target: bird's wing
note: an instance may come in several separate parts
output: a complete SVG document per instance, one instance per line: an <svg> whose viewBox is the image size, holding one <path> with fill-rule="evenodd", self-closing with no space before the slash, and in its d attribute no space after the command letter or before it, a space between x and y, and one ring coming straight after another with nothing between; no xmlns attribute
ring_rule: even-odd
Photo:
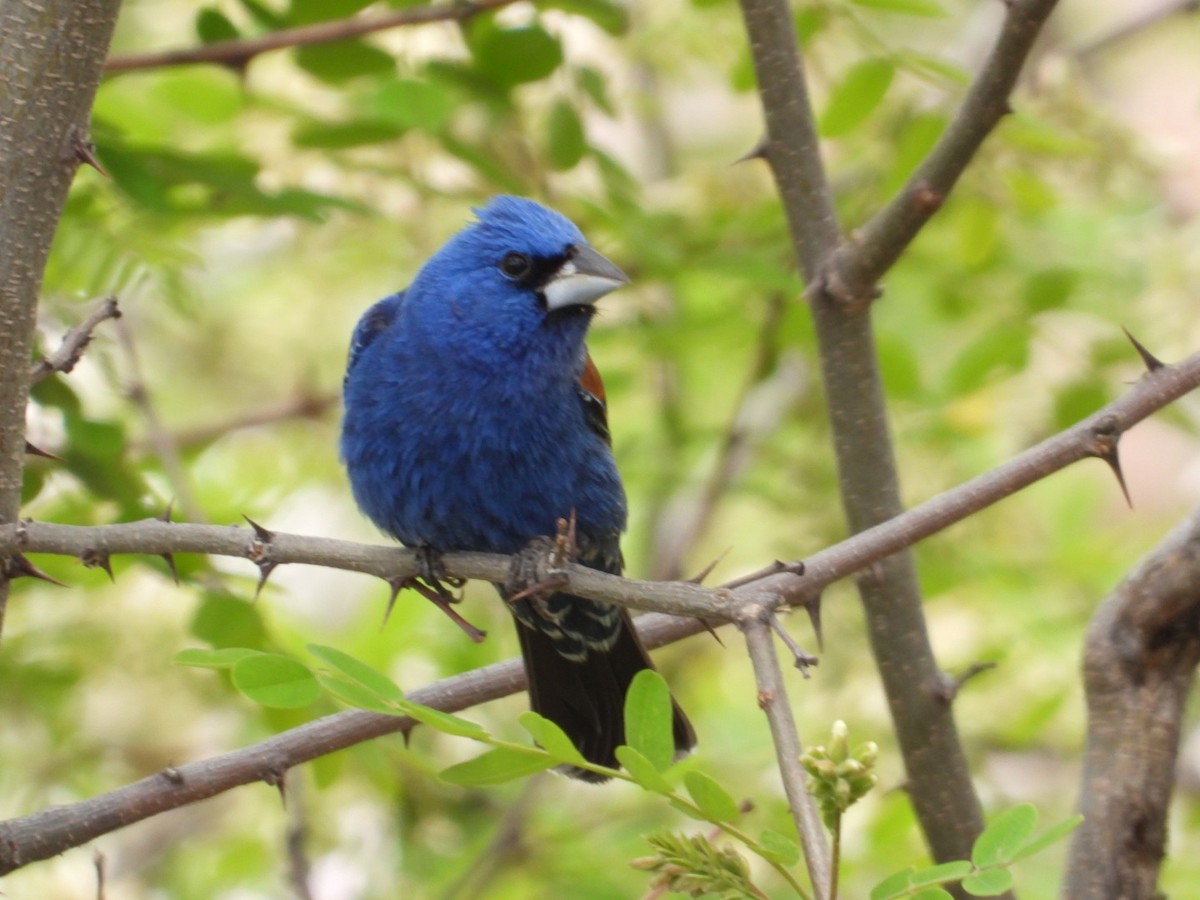
<svg viewBox="0 0 1200 900"><path fill-rule="evenodd" d="M592 429L611 445L611 437L607 422L607 413L605 389L599 371L588 353L585 358L585 365L578 384L578 392L580 400L583 405L586 421Z"/></svg>
<svg viewBox="0 0 1200 900"><path fill-rule="evenodd" d="M357 361L363 352L394 320L403 302L404 291L400 291L374 304L360 319L353 333L350 346L345 378L348 379Z"/></svg>

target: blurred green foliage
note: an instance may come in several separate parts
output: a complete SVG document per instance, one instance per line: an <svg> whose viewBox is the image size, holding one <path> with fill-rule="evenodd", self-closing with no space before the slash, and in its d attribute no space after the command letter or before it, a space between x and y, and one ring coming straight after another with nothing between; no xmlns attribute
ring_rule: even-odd
<svg viewBox="0 0 1200 900"><path fill-rule="evenodd" d="M605 302L590 343L607 379L615 447L632 503L625 549L632 575L690 575L725 553L714 580L815 550L844 536L811 329L777 199L761 162L737 163L762 130L737 6L725 0L624 5L606 0L566 0L259 56L238 71L205 65L113 75L99 89L93 132L109 181L86 169L78 176L47 272L41 330L47 347L103 293L120 296L128 342L107 322L76 372L37 385L29 437L64 458L29 463L25 516L88 524L157 515L174 497L177 517L234 524L243 513L276 529L378 541L354 508L336 457L337 413L279 415L291 402L336 394L351 327L370 302L398 288L488 194L511 190L560 208L633 277L633 286ZM1098 98L1097 76L1059 35L1048 43L1007 118L952 196L887 279L874 315L907 499L916 503L1000 462L1119 394L1139 373L1122 324L1167 361L1194 350L1200 335L1193 288L1200 276L1196 220L1171 201L1167 162ZM19 583L0 655L6 714L0 730L0 816L17 815L112 789L169 765L232 749L338 708L325 691L286 709L262 709L235 692L228 673L173 664L180 650L239 647L299 657L314 638L410 688L514 654L508 614L485 587L468 590L467 616L491 635L476 647L426 602L405 594L381 627L388 586L346 573L280 568L253 604L256 570L236 561L179 558L180 588L159 559L115 559L116 584L68 559L36 560L72 589ZM450 787L432 776L473 753L468 741L418 727L409 744L387 737L289 774L290 804L255 786L102 838L113 894L126 897L283 896L288 822L304 821L315 897L629 897L645 890L643 833L694 825L627 784L593 788L551 777L493 788ZM1070 812L1084 727L1077 661L1089 615L1101 598L1197 497L1184 472L1196 454L1199 408L1184 401L1125 440L1132 512L1099 461L1061 473L917 548L935 646L947 671L996 660L999 670L972 681L955 708L986 805L997 809L1030 799L1053 821ZM978 53L974 5L956 0L825 0L796 10L839 210L852 230L898 188L946 125ZM836 718L879 745L880 786L846 817L844 895L861 897L884 876L923 860L923 845L899 786L903 776L851 589L837 585L825 599L826 648L814 679L790 683L802 735L824 734ZM747 828L792 834L765 724L738 635L723 632L724 647L703 635L657 656L700 735L699 763L736 797L754 798ZM245 37L410 3L128 0L114 55ZM94 879L88 848L6 878L10 896L79 897ZM1198 879L1196 809L1184 803L1163 890ZM493 734L521 740L519 697L471 711ZM1023 897L1055 894L1054 858L1013 867ZM736 425L738 457L722 468L717 450ZM717 471L725 471L712 507L700 499ZM782 889L770 869L754 870L757 884Z"/></svg>

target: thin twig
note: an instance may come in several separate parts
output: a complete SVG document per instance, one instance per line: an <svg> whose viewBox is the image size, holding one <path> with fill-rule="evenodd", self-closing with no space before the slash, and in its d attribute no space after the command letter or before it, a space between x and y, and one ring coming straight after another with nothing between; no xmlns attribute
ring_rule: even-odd
<svg viewBox="0 0 1200 900"><path fill-rule="evenodd" d="M206 522L207 518L192 489L191 482L180 457L179 450L160 418L141 370L139 358L132 330L124 319L117 322L117 334L126 359L128 374L127 394L145 421L149 439L162 466L175 497L185 516L195 522Z"/></svg>
<svg viewBox="0 0 1200 900"><path fill-rule="evenodd" d="M109 58L104 67L105 73L116 73L204 63L213 63L241 69L257 55L276 50L334 42L394 28L440 22L462 22L480 13L512 4L518 0L459 0L459 2L441 3L395 11L389 14L342 19L272 32L258 37L220 41L185 49Z"/></svg>
<svg viewBox="0 0 1200 900"><path fill-rule="evenodd" d="M824 829L813 799L806 789L806 776L800 761L802 748L788 699L782 671L775 651L770 628L761 614L738 623L744 634L756 681L758 704L767 716L782 780L791 813L799 834L807 868L816 900L830 900L831 870L830 851Z"/></svg>
<svg viewBox="0 0 1200 900"><path fill-rule="evenodd" d="M875 295L877 281L895 262L945 200L981 145L1011 108L1008 100L1035 39L1055 6L1057 0L1005 0L1006 19L995 44L948 127L896 196L839 247L819 285L844 303L854 305Z"/></svg>
<svg viewBox="0 0 1200 900"><path fill-rule="evenodd" d="M178 450L185 451L205 446L235 431L271 425L296 419L318 419L340 402L340 393L317 393L301 389L293 396L268 406L239 414L225 421L171 433L171 441ZM153 449L149 441L133 443L132 448L135 452Z"/></svg>
<svg viewBox="0 0 1200 900"><path fill-rule="evenodd" d="M122 316L116 296L109 296L82 322L67 331L56 351L48 356L44 356L32 365L30 373L30 385L35 384L55 372L69 373L79 361L91 340L94 329L101 323L109 319L118 319Z"/></svg>

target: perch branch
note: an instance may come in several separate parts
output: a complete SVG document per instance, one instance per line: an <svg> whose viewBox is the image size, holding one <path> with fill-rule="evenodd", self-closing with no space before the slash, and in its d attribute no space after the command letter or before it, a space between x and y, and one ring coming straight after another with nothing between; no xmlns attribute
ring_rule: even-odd
<svg viewBox="0 0 1200 900"><path fill-rule="evenodd" d="M1110 441L1113 427L1123 430L1200 384L1200 353L1182 363L1150 371L1124 397L1060 435L1030 449L1000 468L959 486L896 518L810 557L805 575L786 567L767 567L754 580L742 579L715 590L688 583L638 582L575 566L566 567L573 593L614 603L727 620L739 614L745 622L783 600L800 604L821 587L995 502L1078 459L1096 454L1096 427ZM139 820L258 780L276 784L280 773L297 764L412 725L408 720L355 710L328 716L228 754L177 767L96 797L0 823L0 874L48 857ZM200 552L281 563L308 563L389 578L417 573L417 555L405 549L235 527L177 524L154 519L108 526L70 526L28 522L0 527L0 556L36 551L79 556L86 554ZM520 660L509 660L409 692L412 701L453 712L519 691L526 686ZM702 619L650 614L636 620L646 646L654 648L703 631L707 626ZM508 557L457 553L442 558L448 575L502 582L508 574Z"/></svg>

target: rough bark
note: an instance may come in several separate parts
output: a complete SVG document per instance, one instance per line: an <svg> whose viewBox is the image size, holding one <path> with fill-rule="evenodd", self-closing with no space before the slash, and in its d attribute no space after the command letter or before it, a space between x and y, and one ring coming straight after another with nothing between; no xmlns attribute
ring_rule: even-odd
<svg viewBox="0 0 1200 900"><path fill-rule="evenodd" d="M120 0L8 0L0 5L0 524L12 523L17 517L20 500L30 356L39 291L50 246L74 174L86 147L90 111L115 22ZM0 630L8 596L8 581L0 575Z"/></svg>
<svg viewBox="0 0 1200 900"><path fill-rule="evenodd" d="M1200 656L1200 509L1174 530L1103 603L1092 619L1085 650L1084 673L1088 712L1088 738L1079 807L1086 819L1073 837L1063 897L1141 900L1158 897L1156 885L1165 850L1167 810L1174 785L1181 719Z"/></svg>

